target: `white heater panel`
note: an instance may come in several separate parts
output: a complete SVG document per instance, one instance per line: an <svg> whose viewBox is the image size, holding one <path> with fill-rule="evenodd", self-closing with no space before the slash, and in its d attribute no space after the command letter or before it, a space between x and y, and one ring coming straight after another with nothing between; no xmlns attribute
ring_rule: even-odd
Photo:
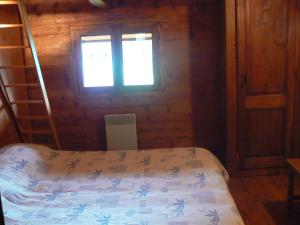
<svg viewBox="0 0 300 225"><path fill-rule="evenodd" d="M136 150L137 148L137 140L136 119L136 115L134 114L119 114L115 115L106 115L105 117L106 133L107 149L110 150Z"/></svg>

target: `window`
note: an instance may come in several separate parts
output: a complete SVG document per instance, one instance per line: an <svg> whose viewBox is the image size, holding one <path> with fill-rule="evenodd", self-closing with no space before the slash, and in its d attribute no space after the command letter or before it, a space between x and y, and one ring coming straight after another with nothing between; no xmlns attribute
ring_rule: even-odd
<svg viewBox="0 0 300 225"><path fill-rule="evenodd" d="M153 67L152 34L150 33L138 33L136 34L123 34L122 37L123 62L123 70L124 84L125 86L142 85L153 85L154 83Z"/></svg>
<svg viewBox="0 0 300 225"><path fill-rule="evenodd" d="M120 28L120 26L104 30L94 30L89 28L85 30L93 30L93 32L89 32L81 29L75 31L73 37L75 37L76 47L77 54L76 63L78 69L79 83L79 88L81 92L118 91L137 90L139 91L156 89L158 85L157 67L158 55L158 40L156 31L153 27L147 28Z"/></svg>
<svg viewBox="0 0 300 225"><path fill-rule="evenodd" d="M101 36L89 36L81 38L82 55L83 81L83 87L98 87L113 86L114 82L113 75L112 52L111 43L111 35L103 35Z"/></svg>

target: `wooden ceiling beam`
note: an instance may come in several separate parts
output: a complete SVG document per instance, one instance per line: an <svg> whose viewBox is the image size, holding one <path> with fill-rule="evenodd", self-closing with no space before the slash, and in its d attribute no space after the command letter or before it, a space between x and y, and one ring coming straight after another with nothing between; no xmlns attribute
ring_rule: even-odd
<svg viewBox="0 0 300 225"><path fill-rule="evenodd" d="M100 10L91 4L90 4L88 0L46 0L48 1L42 0L25 0L26 5L28 9L29 13L38 13L36 14L47 12L51 12L70 11L74 12L78 11L95 10ZM153 7L166 6L171 5L169 6L186 5L190 6L193 5L200 5L204 3L210 2L212 0L103 0L107 5L101 9L124 7Z"/></svg>

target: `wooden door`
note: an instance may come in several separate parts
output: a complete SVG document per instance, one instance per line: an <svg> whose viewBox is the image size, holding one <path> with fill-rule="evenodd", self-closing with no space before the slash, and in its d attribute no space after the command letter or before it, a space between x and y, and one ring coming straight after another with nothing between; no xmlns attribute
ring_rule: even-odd
<svg viewBox="0 0 300 225"><path fill-rule="evenodd" d="M238 163L240 169L271 168L284 166L284 160L291 150L292 129L293 123L292 118L293 109L294 85L296 49L295 32L296 6L297 0L237 0L237 64L238 98Z"/></svg>

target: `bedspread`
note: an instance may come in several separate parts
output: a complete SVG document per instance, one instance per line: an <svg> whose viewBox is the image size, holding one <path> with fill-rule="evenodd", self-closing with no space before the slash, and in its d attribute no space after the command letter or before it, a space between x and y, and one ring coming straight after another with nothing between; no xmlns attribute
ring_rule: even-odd
<svg viewBox="0 0 300 225"><path fill-rule="evenodd" d="M242 220L227 187L226 181L228 175L217 159L207 150L200 148L179 148L144 150L96 152L62 151L56 151L45 146L17 144L0 149L0 186L6 223L10 225L55 225L59 224L92 225L244 225Z"/></svg>

